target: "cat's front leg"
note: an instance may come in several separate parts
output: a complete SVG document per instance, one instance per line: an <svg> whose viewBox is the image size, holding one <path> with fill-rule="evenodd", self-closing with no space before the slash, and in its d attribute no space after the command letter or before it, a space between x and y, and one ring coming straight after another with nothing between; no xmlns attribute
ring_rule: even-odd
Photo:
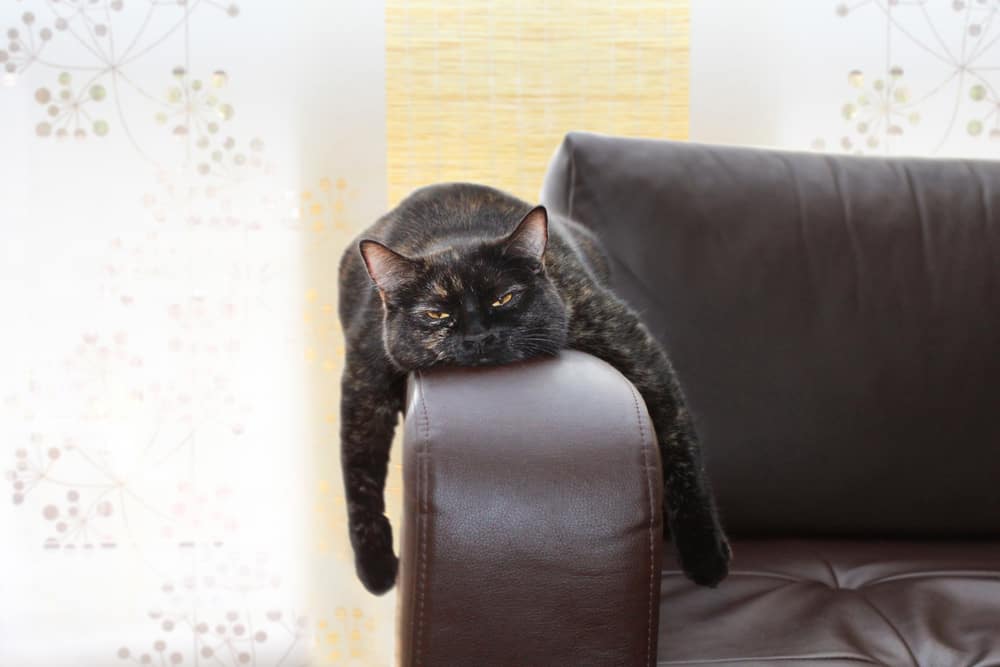
<svg viewBox="0 0 1000 667"><path fill-rule="evenodd" d="M402 379L396 375L355 358L349 353L342 379L341 414L341 459L348 513L350 538L355 557L357 575L367 590L375 594L382 594L394 586L399 562L393 551L392 529L385 512L384 491L390 448L397 418L402 406Z"/></svg>
<svg viewBox="0 0 1000 667"><path fill-rule="evenodd" d="M720 522L703 464L698 440L673 369L666 354L632 310L611 293L598 290L585 302L574 305L574 316L570 328L570 346L602 358L615 367L634 384L644 399L655 429L663 466L665 511L670 532L686 575L697 584L713 587L727 576L732 552Z"/></svg>
<svg viewBox="0 0 1000 667"><path fill-rule="evenodd" d="M700 585L714 587L727 576L732 555L731 547L721 525L701 459L700 447L685 408L680 404L680 415L672 420L672 425L664 429L657 428L664 474L665 507L669 526L684 572L691 580ZM655 409L650 409L651 414L656 424Z"/></svg>

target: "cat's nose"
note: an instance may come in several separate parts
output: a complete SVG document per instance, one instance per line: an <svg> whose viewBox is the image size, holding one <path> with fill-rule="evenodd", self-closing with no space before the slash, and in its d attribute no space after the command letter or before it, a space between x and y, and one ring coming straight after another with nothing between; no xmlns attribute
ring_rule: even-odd
<svg viewBox="0 0 1000 667"><path fill-rule="evenodd" d="M486 332L476 334L463 336L463 347L468 350L479 349L484 349L494 344L497 339L494 333Z"/></svg>

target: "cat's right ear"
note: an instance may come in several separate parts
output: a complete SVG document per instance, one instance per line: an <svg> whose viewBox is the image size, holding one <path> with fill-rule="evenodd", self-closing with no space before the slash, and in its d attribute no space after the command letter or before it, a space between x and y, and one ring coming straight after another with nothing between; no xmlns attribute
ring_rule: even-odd
<svg viewBox="0 0 1000 667"><path fill-rule="evenodd" d="M414 262L376 241L366 239L359 242L359 249L363 258L368 274L380 290L384 293L391 293L417 277L417 268Z"/></svg>
<svg viewBox="0 0 1000 667"><path fill-rule="evenodd" d="M542 261L548 238L548 219L546 209L542 206L536 206L524 216L515 229L503 243L504 255L524 257L540 263Z"/></svg>

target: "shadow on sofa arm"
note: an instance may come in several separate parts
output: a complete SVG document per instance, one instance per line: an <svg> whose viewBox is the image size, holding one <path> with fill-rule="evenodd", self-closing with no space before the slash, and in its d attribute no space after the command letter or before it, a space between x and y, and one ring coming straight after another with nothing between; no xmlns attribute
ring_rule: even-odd
<svg viewBox="0 0 1000 667"><path fill-rule="evenodd" d="M662 539L661 482L658 453L645 405L631 384L611 366L590 355L566 350L559 357L494 368L441 370L410 376L404 430L404 506L398 586L398 652L402 665L655 665Z"/></svg>

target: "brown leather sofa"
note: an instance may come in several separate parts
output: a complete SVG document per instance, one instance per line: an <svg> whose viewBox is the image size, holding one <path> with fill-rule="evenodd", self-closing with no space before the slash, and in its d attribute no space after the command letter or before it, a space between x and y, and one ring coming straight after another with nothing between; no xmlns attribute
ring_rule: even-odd
<svg viewBox="0 0 1000 667"><path fill-rule="evenodd" d="M404 665L805 665L1000 666L1000 163L953 160L857 158L573 134L567 136L550 166L541 198L549 209L584 223L601 236L612 259L616 291L635 307L672 356L703 440L709 471L735 551L731 575L716 589L698 588L679 573L671 546L663 543L659 463L645 411L630 384L606 363L579 353L499 369L419 374L410 380L404 443L405 509L399 589L399 655Z"/></svg>

